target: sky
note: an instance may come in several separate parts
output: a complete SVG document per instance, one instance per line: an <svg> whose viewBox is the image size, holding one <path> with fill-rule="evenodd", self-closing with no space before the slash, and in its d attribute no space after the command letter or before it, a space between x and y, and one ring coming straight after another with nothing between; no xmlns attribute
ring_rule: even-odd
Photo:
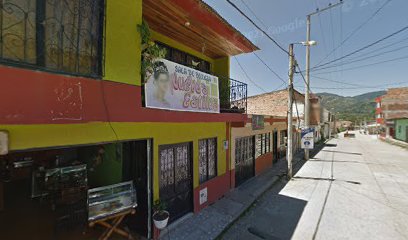
<svg viewBox="0 0 408 240"><path fill-rule="evenodd" d="M313 16L311 20L311 40L317 41L317 45L311 48L311 67L315 66L320 62L325 63L348 54L408 26L408 0L343 0L343 5ZM359 53L325 66L330 68L311 72L311 88L313 93L327 92L345 96L354 96L368 92L384 90L388 88L408 86L408 28L406 30ZM340 0L231 0L282 46L287 49L289 44L305 41L306 37L306 15L316 11L317 6L321 9ZM287 82L288 68L288 56L259 31L225 0L204 0L256 45L262 50L256 52L264 62L282 78ZM231 77L248 84L249 95L255 95L286 87L283 82L270 71L253 53L237 55L231 58ZM301 68L305 68L305 47L301 45L295 45L295 56ZM297 90L304 92L304 82L298 73L293 81ZM342 45L344 40L384 5L388 1L390 2ZM331 52L328 58L323 59Z"/></svg>

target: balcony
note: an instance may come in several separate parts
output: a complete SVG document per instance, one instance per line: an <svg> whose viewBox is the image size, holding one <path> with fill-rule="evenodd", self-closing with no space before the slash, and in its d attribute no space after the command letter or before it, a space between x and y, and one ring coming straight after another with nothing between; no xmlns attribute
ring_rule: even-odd
<svg viewBox="0 0 408 240"><path fill-rule="evenodd" d="M227 79L219 78L220 84L220 112L225 113L246 113L247 109L247 99L248 93L247 88L247 84L233 79ZM221 83L223 81L227 81L230 83L227 85Z"/></svg>

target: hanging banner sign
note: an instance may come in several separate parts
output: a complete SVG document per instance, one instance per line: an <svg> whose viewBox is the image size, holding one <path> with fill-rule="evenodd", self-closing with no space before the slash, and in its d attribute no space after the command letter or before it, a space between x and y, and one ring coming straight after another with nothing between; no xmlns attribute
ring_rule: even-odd
<svg viewBox="0 0 408 240"><path fill-rule="evenodd" d="M152 108L197 112L219 113L219 86L217 77L161 58L154 63L153 72L145 84L145 101L146 107Z"/></svg>
<svg viewBox="0 0 408 240"><path fill-rule="evenodd" d="M301 134L301 148L304 149L313 149L314 147L314 128L304 128L306 129L302 129Z"/></svg>
<svg viewBox="0 0 408 240"><path fill-rule="evenodd" d="M252 115L252 129L255 130L259 130L264 129L264 116L262 115Z"/></svg>

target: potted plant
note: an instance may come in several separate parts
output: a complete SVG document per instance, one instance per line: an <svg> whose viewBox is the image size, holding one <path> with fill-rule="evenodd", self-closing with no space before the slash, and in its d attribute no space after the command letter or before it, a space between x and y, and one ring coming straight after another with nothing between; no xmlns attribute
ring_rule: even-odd
<svg viewBox="0 0 408 240"><path fill-rule="evenodd" d="M167 52L166 49L161 47L154 42L151 38L151 34L150 29L146 21L144 19L141 24L137 26L139 32L141 36L142 52L141 72L143 80L143 83L147 81L153 73L153 69L155 61L165 57Z"/></svg>
<svg viewBox="0 0 408 240"><path fill-rule="evenodd" d="M156 228L160 230L164 229L167 226L169 218L169 212L164 209L166 209L166 205L162 202L160 200L156 200L153 207L154 208L153 221Z"/></svg>

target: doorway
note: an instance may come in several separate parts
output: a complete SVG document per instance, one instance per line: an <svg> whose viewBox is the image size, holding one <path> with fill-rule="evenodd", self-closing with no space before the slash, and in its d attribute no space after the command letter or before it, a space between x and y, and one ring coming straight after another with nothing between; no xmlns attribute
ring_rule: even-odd
<svg viewBox="0 0 408 240"><path fill-rule="evenodd" d="M237 138L235 144L235 181L237 187L255 175L255 143L254 145L255 140L255 136Z"/></svg>
<svg viewBox="0 0 408 240"><path fill-rule="evenodd" d="M181 144L165 145L159 146L159 153L160 195L160 199L166 206L170 214L169 223L173 222L188 213L193 211L193 195L192 162L192 143L179 143Z"/></svg>
<svg viewBox="0 0 408 240"><path fill-rule="evenodd" d="M123 181L133 181L137 192L137 205L136 212L137 213L127 218L128 227L132 230L145 237L149 237L150 227L150 210L151 195L149 190L150 176L150 160L151 153L150 146L151 140L140 140L138 141L123 142L122 147L123 158L122 163L122 177Z"/></svg>
<svg viewBox="0 0 408 240"><path fill-rule="evenodd" d="M275 163L277 162L279 157L278 148L278 133L279 132L275 131L273 133L273 162Z"/></svg>

